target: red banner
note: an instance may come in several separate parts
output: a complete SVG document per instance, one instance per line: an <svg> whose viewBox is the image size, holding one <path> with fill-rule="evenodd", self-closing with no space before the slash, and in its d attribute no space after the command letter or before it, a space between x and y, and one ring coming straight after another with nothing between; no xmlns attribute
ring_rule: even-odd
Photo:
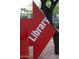
<svg viewBox="0 0 79 59"><path fill-rule="evenodd" d="M36 40L34 44L34 59L37 59L46 46L50 40L52 36L53 36L55 32L55 28L51 26L51 25L45 16L39 9L35 4L34 2L33 4L33 17L34 19L32 20L36 21L33 23L37 25L36 26L35 29L34 27L31 33L32 33L36 34L34 33L38 34L36 36L38 37L34 40Z"/></svg>
<svg viewBox="0 0 79 59"><path fill-rule="evenodd" d="M54 29L56 28L52 27L48 20L38 7L36 6L34 2L33 3L33 18L31 19L21 19L20 23L21 21L21 26L20 24L21 28L20 26L21 32L20 31L21 35L20 38L22 39L26 39L27 37L27 41L29 44L30 45L34 46L33 47L34 52L33 53L33 57L34 59L38 59L39 56L46 46L48 42L49 42L51 38L54 34L56 30ZM28 41L29 39L29 43Z"/></svg>

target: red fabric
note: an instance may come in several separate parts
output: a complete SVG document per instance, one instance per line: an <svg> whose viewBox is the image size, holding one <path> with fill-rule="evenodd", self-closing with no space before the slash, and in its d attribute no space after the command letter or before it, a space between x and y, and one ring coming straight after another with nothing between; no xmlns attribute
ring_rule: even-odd
<svg viewBox="0 0 79 59"><path fill-rule="evenodd" d="M28 39L23 39L25 40L20 40L20 59L29 59L29 48Z"/></svg>
<svg viewBox="0 0 79 59"><path fill-rule="evenodd" d="M25 40L23 44L25 45L23 46L24 45L20 45L24 47L19 48L21 49L21 51L26 50L27 49L26 53L27 52L28 55L28 48L25 48L26 46L28 47L28 45L32 45L34 48L33 47L34 53L33 52L34 59L38 59L39 56L46 46L50 40L53 35L54 35L56 31L54 27L51 26L51 24L47 24L46 22L46 28L45 26L44 31L43 29L40 35L39 35L35 42L34 42L28 38L31 34L32 32L32 31L36 30L36 29L45 17L39 9L35 4L33 1L33 15L32 19L21 19L20 23L21 21L20 26L21 26L20 29L21 29L20 32L21 35L20 36L21 41L25 39L28 39L26 40ZM24 52L20 52L23 54L23 53L26 54ZM25 49L22 49L20 48L24 48Z"/></svg>

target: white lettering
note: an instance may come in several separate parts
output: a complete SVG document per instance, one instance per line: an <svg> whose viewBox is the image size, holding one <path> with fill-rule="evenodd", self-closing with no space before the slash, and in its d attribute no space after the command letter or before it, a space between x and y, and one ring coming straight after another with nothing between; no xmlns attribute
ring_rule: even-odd
<svg viewBox="0 0 79 59"><path fill-rule="evenodd" d="M47 23L49 24L49 22L46 17L45 17L36 29L37 30L33 30L31 34L28 38L34 42L35 42L38 37L39 37L41 33L45 28Z"/></svg>
<svg viewBox="0 0 79 59"><path fill-rule="evenodd" d="M36 41L36 37L35 40L33 37L29 36L28 38L34 42Z"/></svg>

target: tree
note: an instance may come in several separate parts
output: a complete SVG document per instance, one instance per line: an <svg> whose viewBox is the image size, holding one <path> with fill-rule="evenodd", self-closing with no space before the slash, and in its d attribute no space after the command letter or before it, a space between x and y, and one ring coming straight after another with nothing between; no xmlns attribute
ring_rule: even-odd
<svg viewBox="0 0 79 59"><path fill-rule="evenodd" d="M54 9L59 0L41 0L41 3L42 5L41 5L41 8L43 11L45 15L51 24L54 27L53 22L52 22L52 13L53 13ZM55 45L55 54L59 54L59 32L57 30L53 37L54 38L54 45ZM49 6L46 5L46 2L48 2ZM49 2L49 1L51 1ZM51 2L51 4L50 3ZM50 5L51 5L51 6Z"/></svg>
<svg viewBox="0 0 79 59"><path fill-rule="evenodd" d="M59 15L59 3L57 3L55 7L53 12L53 16L57 16L58 13Z"/></svg>
<svg viewBox="0 0 79 59"><path fill-rule="evenodd" d="M59 0L55 0L57 1L53 0L41 0L41 8L49 21L52 25L53 26L54 26L52 20L52 14L56 5L57 4ZM51 2L51 4L50 8L47 7L46 2L50 2L49 1Z"/></svg>

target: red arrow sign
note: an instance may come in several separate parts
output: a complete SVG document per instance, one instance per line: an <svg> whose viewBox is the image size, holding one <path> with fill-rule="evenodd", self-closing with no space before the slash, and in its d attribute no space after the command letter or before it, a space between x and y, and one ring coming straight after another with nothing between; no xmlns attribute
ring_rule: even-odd
<svg viewBox="0 0 79 59"><path fill-rule="evenodd" d="M47 19L44 15L35 4L34 2L33 5L33 17L34 19L32 20L36 21L33 23L37 25L37 27L35 27L34 31L37 30L38 27L42 27L43 28L38 30L39 33L37 34L41 33L40 34L37 38L34 44L34 59L37 59L38 57L44 49L47 44L50 40L52 36L53 36L55 32L55 28L51 26L51 25ZM40 31L39 32L39 30L40 30Z"/></svg>
<svg viewBox="0 0 79 59"><path fill-rule="evenodd" d="M51 26L51 25L45 16L35 4L33 1L33 18L31 19L21 19L21 26L20 24L21 28L20 26L21 30L21 34L20 38L22 39L29 38L27 39L31 42L28 44L30 44L34 47L33 51L34 49L34 59L38 59L39 56L44 49L47 44L50 40L52 36L53 36L55 32L55 28ZM26 34L27 32L28 34L29 35Z"/></svg>

